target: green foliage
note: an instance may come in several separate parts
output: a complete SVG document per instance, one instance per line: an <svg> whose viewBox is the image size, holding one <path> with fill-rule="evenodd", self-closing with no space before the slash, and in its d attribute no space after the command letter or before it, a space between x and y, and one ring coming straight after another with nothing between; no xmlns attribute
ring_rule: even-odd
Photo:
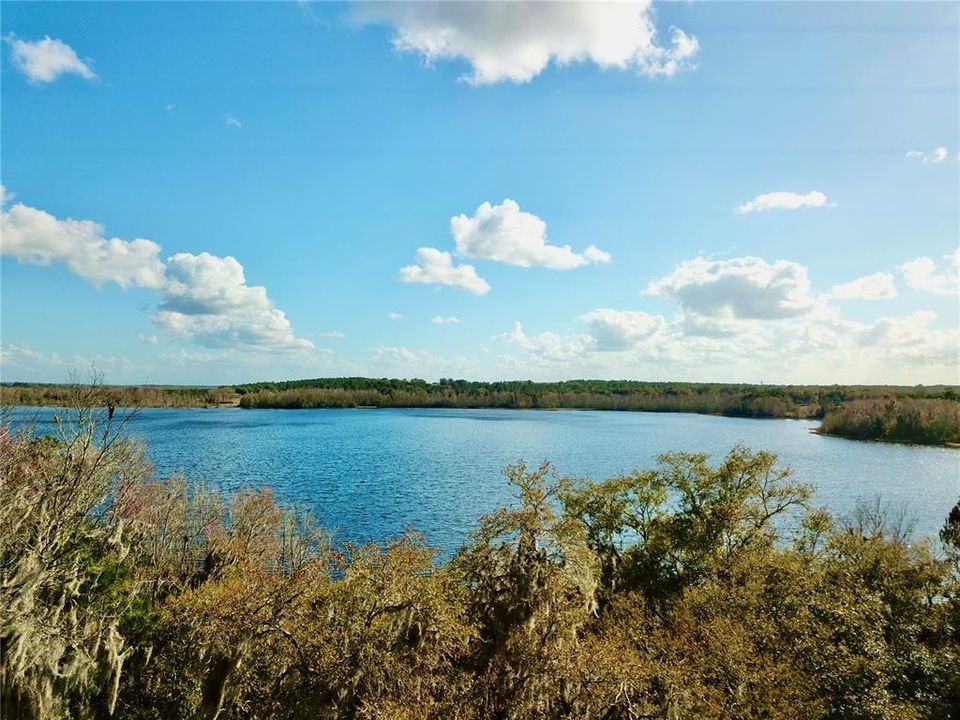
<svg viewBox="0 0 960 720"><path fill-rule="evenodd" d="M855 399L891 396L918 398L956 397L954 389L945 387L792 386L625 381L575 380L559 382L506 381L489 383L447 379L432 383L417 379L322 378L239 386L241 407L294 409L367 406L371 407L504 408L623 410L662 412L687 412L748 417L817 418L836 406Z"/></svg>
<svg viewBox="0 0 960 720"><path fill-rule="evenodd" d="M740 555L770 548L778 536L773 522L781 515L810 499L810 488L790 481L790 471L777 468L775 455L762 452L755 454L737 445L717 468L709 467L707 455L683 453L662 456L657 469L600 482L585 481L565 492L563 498L567 513L583 522L593 551L601 558L605 582L610 592L640 589L651 602L663 603L707 575L727 568Z"/></svg>
<svg viewBox="0 0 960 720"><path fill-rule="evenodd" d="M808 504L812 494L770 455L738 446L716 464L703 454L665 454L653 468L601 481L564 479L549 464L506 468L518 501L481 519L467 544L447 564L413 531L381 544L332 546L307 513L279 505L268 488L223 497L178 478L157 480L138 446L123 437L123 418L83 410L63 417L58 437L0 434L0 601L0 699L4 718L242 719L252 718L539 719L649 718L882 720L957 717L960 691L960 502L951 512L942 532L943 549L910 538L906 524L880 502L862 506L840 522Z"/></svg>
<svg viewBox="0 0 960 720"><path fill-rule="evenodd" d="M477 696L474 705L480 717L513 718L547 718L560 716L570 704L573 685L567 675L577 653L579 634L591 619L594 609L598 567L580 523L556 512L556 499L566 486L547 462L531 473L522 462L505 470L508 480L519 492L520 508L500 510L482 520L471 542L453 561L453 570L461 576L469 592L469 613L479 624L479 636L472 653L472 668L477 678Z"/></svg>
<svg viewBox="0 0 960 720"><path fill-rule="evenodd" d="M98 386L96 395L87 394L86 401L95 401L103 407L109 406L130 408L145 407L209 407L236 406L239 402L239 392L231 387L148 386ZM0 387L0 397L4 406L49 406L54 407L73 406L79 396L84 396L82 385L72 384L3 383Z"/></svg>
<svg viewBox="0 0 960 720"><path fill-rule="evenodd" d="M441 378L436 384L418 379L344 377L253 383L236 386L206 387L149 386L139 387L101 387L97 400L116 407L223 407L304 409L319 408L387 407L448 408L573 409L624 411L685 412L743 417L818 418L854 400L913 399L926 402L937 398L957 404L957 388L945 386L798 386L590 380L572 380L560 382L506 381L488 383ZM4 405L58 406L76 395L76 385L0 384Z"/></svg>
<svg viewBox="0 0 960 720"><path fill-rule="evenodd" d="M960 403L954 399L915 399L890 397L884 399L860 400L849 403L827 414L820 427L820 433L865 440L876 440L934 445L960 443Z"/></svg>

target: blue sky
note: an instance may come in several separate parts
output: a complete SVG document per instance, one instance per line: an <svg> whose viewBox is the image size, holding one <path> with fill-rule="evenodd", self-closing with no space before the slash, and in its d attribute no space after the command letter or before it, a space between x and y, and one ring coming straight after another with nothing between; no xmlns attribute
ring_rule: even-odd
<svg viewBox="0 0 960 720"><path fill-rule="evenodd" d="M958 292L960 217L957 5L928 3L762 3L590 4L54 3L3 3L2 114L2 380L62 381L95 363L110 382L211 383L349 374L377 376L558 379L578 377L764 382L960 383Z"/></svg>

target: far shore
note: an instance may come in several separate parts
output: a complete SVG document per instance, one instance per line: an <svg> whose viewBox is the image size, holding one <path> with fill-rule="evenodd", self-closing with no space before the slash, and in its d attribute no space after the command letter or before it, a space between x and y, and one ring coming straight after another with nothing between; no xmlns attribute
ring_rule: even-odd
<svg viewBox="0 0 960 720"><path fill-rule="evenodd" d="M336 377L217 386L127 386L8 383L0 385L0 406L289 409L370 409L391 408L430 409L575 410L695 414L734 418L807 420L821 423L814 433L850 439L950 447L960 446L960 386L784 385L581 379L551 382L520 380L487 382L447 379L431 382L419 379Z"/></svg>
<svg viewBox="0 0 960 720"><path fill-rule="evenodd" d="M98 405L115 411L132 412L145 409L156 410L195 410L200 411L213 409L299 410L424 410L445 411L467 410L476 411L491 410L526 411L535 410L543 412L570 411L589 412L624 412L662 414L683 414L735 419L766 420L808 420L812 418L802 418L775 416L749 416L692 410L569 407L499 407L415 405L360 405L316 407L290 407L286 406L245 408L239 403L240 395L234 399L216 404L175 406L167 405L114 406ZM906 439L862 437L824 431L821 426L807 428L811 434L845 440L925 447L939 447L960 450L960 442L953 441L941 442L920 442ZM45 405L21 405L16 407L37 409L63 407L62 405L49 404Z"/></svg>

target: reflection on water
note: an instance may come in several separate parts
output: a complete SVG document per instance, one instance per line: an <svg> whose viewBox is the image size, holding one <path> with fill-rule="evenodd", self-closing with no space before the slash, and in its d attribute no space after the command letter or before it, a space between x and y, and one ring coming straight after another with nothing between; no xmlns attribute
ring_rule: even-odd
<svg viewBox="0 0 960 720"><path fill-rule="evenodd" d="M812 421L742 419L682 414L568 411L368 409L329 410L145 409L130 422L129 430L147 440L151 457L161 475L182 471L190 478L229 491L243 487L271 485L280 498L309 506L325 526L337 529L337 539L381 539L411 526L425 533L430 542L448 549L458 546L478 517L513 498L500 470L521 458L533 465L549 458L564 475L600 478L652 465L659 454L672 451L706 452L720 457L736 442L777 453L782 462L793 467L796 477L815 486L817 501L835 513L848 512L858 498L880 497L917 517L916 534L935 535L960 492L960 450L858 442L809 434ZM53 409L18 408L15 419L37 418L40 431L52 427Z"/></svg>

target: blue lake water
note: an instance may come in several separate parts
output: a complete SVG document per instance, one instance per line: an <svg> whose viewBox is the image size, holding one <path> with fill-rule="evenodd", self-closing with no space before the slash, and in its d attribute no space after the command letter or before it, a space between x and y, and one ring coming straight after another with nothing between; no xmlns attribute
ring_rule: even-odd
<svg viewBox="0 0 960 720"><path fill-rule="evenodd" d="M411 526L425 533L430 542L449 550L458 546L480 516L512 501L512 492L501 474L503 467L522 458L531 466L549 458L564 475L599 478L652 466L659 454L674 451L708 452L718 460L737 442L777 453L782 463L792 467L797 478L816 487L816 500L837 515L849 512L858 499L880 498L916 517L916 535L935 535L960 492L960 450L861 442L811 435L812 421L742 419L697 415L630 412L378 409L312 410L247 410L231 409L144 409L128 424L129 431L146 439L151 458L161 476L178 472L228 492L245 487L272 486L280 498L307 505L338 540L380 540ZM13 421L34 418L40 432L52 422L53 409L19 408Z"/></svg>

